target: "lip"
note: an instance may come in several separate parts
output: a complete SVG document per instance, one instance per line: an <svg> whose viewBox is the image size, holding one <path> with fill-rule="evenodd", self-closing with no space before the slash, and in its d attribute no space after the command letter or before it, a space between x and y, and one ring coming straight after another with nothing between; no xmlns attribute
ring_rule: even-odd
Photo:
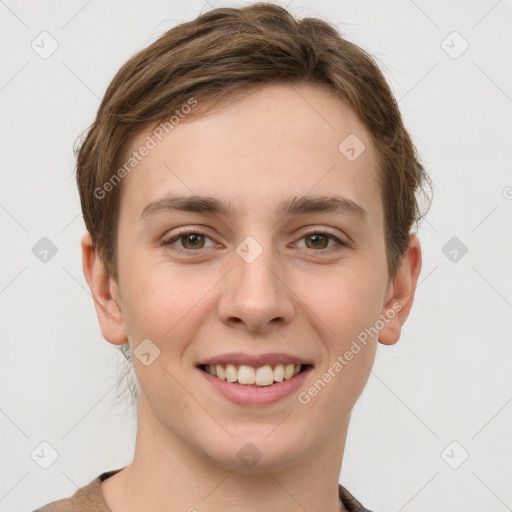
<svg viewBox="0 0 512 512"><path fill-rule="evenodd" d="M302 364L312 366L312 363L298 356L287 353L268 353L256 355L245 354L240 352L235 352L231 353L226 353L203 360L197 366L208 364L208 365L221 364L225 365L228 364L241 365L241 364L255 367L259 367L267 365L284 364Z"/></svg>
<svg viewBox="0 0 512 512"><path fill-rule="evenodd" d="M218 378L199 368L198 371L202 374L206 381L212 385L214 389L227 399L236 404L247 406L260 406L275 403L291 395L296 392L308 377L313 368L310 363L302 372L287 380L275 383L269 386L256 386L240 384L237 382L232 383ZM216 357L215 361L219 361Z"/></svg>

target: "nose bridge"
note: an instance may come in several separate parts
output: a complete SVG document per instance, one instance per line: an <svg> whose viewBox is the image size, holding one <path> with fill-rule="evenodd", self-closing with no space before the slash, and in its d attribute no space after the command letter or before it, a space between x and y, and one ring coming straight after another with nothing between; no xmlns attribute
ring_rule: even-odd
<svg viewBox="0 0 512 512"><path fill-rule="evenodd" d="M274 253L271 242L271 236L267 232L260 235L248 236L238 244L233 255L233 271L229 273L226 285L229 289L222 296L219 312L224 322L243 322L251 330L264 329L267 324L278 319L284 324L290 320L294 310L291 292L283 282L280 270L281 266Z"/></svg>

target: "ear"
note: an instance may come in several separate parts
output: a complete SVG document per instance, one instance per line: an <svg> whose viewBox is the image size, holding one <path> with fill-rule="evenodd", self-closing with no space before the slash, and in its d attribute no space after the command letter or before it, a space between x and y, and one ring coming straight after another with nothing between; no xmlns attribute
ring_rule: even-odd
<svg viewBox="0 0 512 512"><path fill-rule="evenodd" d="M379 332L379 342L385 345L391 345L395 343L399 340L402 326L408 317L413 303L415 291L422 264L421 250L420 241L416 235L410 235L408 247L405 253L400 266L395 276L388 286L384 307L381 316L385 325Z"/></svg>
<svg viewBox="0 0 512 512"><path fill-rule="evenodd" d="M92 294L97 315L103 337L112 344L120 345L128 342L127 334L124 323L120 302L120 297L117 283L106 271L102 263L98 257L94 248L90 234L87 232L82 238L81 242L82 252L82 268Z"/></svg>

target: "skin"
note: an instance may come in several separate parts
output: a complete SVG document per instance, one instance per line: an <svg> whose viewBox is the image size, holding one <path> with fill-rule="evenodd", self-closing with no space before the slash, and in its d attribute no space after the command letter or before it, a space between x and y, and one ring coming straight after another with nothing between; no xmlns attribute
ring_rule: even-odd
<svg viewBox="0 0 512 512"><path fill-rule="evenodd" d="M109 277L94 250L88 233L82 239L84 274L90 286L103 336L115 346L128 342L132 352L143 339L151 339L161 353L148 367L133 356L134 368L140 387L139 415L134 462L101 485L105 501L113 512L187 510L206 512L234 510L255 511L344 510L338 499L338 483L351 410L368 380L378 342L389 345L398 341L402 326L409 315L421 266L421 251L418 237L411 235L408 250L394 279L387 274L382 201L377 181L376 152L366 128L345 102L318 85L266 85L206 116L182 121L124 178L118 234L118 282ZM287 352L306 358L315 366L300 390L307 390L350 346L357 336L397 303L402 308L306 406L298 403L296 393L274 404L251 408L234 404L220 396L195 366L207 357L237 350L248 353ZM216 196L244 210L238 219L200 213L169 211L142 221L138 219L144 206L170 192ZM346 213L316 213L288 217L276 216L274 209L281 200L294 196L336 194L352 199L367 211L366 223ZM352 163L337 149L341 141L352 132L366 144L366 150ZM351 240L351 247L341 247L332 238L316 247L304 232L306 226L333 231L340 240ZM235 250L247 236L252 236L264 250L254 262L248 264ZM236 454L249 441L263 454L257 464L249 469ZM171 246L161 243L184 226L206 234L207 238L177 238ZM133 140L132 151L139 147L151 130ZM189 251L185 256L173 251L175 247Z"/></svg>

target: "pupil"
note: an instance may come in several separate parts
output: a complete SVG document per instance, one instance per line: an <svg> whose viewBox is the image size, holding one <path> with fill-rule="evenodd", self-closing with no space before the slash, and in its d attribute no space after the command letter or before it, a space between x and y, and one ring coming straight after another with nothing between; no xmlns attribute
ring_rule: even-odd
<svg viewBox="0 0 512 512"><path fill-rule="evenodd" d="M313 234L314 235L309 235L309 237L314 246L322 246L322 247L326 244L321 242L325 242L325 238L323 235Z"/></svg>
<svg viewBox="0 0 512 512"><path fill-rule="evenodd" d="M186 241L186 244L194 246L198 245L199 240L201 235L194 234L190 234L185 237Z"/></svg>

